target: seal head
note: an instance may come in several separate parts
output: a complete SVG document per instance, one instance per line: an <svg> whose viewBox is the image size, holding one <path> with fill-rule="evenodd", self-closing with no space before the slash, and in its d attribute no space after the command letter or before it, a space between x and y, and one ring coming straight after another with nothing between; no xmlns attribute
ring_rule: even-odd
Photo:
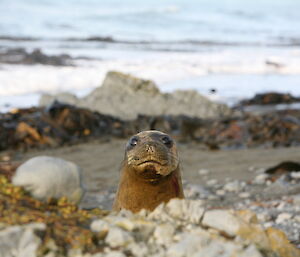
<svg viewBox="0 0 300 257"><path fill-rule="evenodd" d="M152 210L162 202L166 202L175 197L183 198L183 193L179 167L179 160L176 145L173 139L166 134L159 131L143 131L130 138L126 146L124 160L122 164L121 174L121 178L113 209L118 210L123 208L128 209L134 212L144 209Z"/></svg>
<svg viewBox="0 0 300 257"><path fill-rule="evenodd" d="M153 182L162 178L168 175L178 167L179 163L177 151L174 141L166 134L158 131L144 131L132 137L128 142L126 146L125 156L125 160L129 169L137 175L146 180L149 180L149 182Z"/></svg>

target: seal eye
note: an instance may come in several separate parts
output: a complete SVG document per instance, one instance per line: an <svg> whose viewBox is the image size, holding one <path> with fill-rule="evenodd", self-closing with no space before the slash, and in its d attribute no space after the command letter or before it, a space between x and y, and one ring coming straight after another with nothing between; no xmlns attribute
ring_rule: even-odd
<svg viewBox="0 0 300 257"><path fill-rule="evenodd" d="M165 136L161 138L162 142L168 147L172 147L173 142L171 138L167 136Z"/></svg>
<svg viewBox="0 0 300 257"><path fill-rule="evenodd" d="M130 139L129 144L132 148L133 147L136 146L138 142L138 138L136 137L134 137Z"/></svg>

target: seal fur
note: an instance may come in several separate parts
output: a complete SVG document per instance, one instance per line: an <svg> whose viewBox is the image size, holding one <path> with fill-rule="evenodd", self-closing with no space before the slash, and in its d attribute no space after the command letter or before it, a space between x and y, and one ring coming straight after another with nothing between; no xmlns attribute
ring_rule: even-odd
<svg viewBox="0 0 300 257"><path fill-rule="evenodd" d="M176 145L173 139L166 134L159 131L143 131L132 137L128 142L126 146L125 155L121 170L120 181L113 206L113 210L118 211L122 209L126 209L135 212L145 209L151 211L157 207L160 203L167 202L173 198L184 198L181 179L179 160Z"/></svg>

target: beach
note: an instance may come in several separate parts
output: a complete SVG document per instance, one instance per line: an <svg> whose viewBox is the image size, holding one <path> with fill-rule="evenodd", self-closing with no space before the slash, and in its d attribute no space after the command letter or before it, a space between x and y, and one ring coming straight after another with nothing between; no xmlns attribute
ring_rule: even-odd
<svg viewBox="0 0 300 257"><path fill-rule="evenodd" d="M230 256L253 257L298 257L300 246L300 154L300 3L296 1L265 0L260 2L231 0L222 2L215 0L166 0L162 2L107 0L37 1L5 0L0 2L0 141L0 257L33 256L42 257L155 257L225 257ZM162 203L152 212L145 210L135 213L125 210L118 213L111 210L120 179L120 171L128 141L134 134L145 130L160 130L172 137L177 145L185 199ZM36 156L53 156L72 162L83 173L78 175L80 193L86 191L80 203L74 204L65 195L57 199L36 199L31 191L37 189L48 164L36 169L37 180L27 176L35 185L22 188L12 183L16 168ZM51 177L55 185L51 189L56 190L56 177Z"/></svg>

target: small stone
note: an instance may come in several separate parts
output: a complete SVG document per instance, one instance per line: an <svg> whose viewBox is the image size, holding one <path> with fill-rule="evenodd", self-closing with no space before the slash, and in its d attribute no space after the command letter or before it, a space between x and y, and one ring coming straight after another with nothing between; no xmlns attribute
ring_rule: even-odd
<svg viewBox="0 0 300 257"><path fill-rule="evenodd" d="M138 244L134 242L129 245L128 245L127 249L131 252L133 256L145 257L149 256L148 252L148 248L150 248L143 242L142 242Z"/></svg>
<svg viewBox="0 0 300 257"><path fill-rule="evenodd" d="M189 184L186 188L185 186L184 193L185 197L190 199L191 198L207 198L211 193L202 186L197 184Z"/></svg>
<svg viewBox="0 0 300 257"><path fill-rule="evenodd" d="M207 169L201 169L198 171L199 175L205 176L203 175L207 175L211 172Z"/></svg>
<svg viewBox="0 0 300 257"><path fill-rule="evenodd" d="M224 190L220 189L216 191L216 194L219 196L224 196L226 194Z"/></svg>
<svg viewBox="0 0 300 257"><path fill-rule="evenodd" d="M224 232L230 236L234 236L237 233L241 226L240 220L236 217L230 211L226 210L210 210L212 211L207 211L204 215L202 222L203 225L209 227L219 230Z"/></svg>
<svg viewBox="0 0 300 257"><path fill-rule="evenodd" d="M209 186L214 186L219 182L215 179L211 179L212 180L209 180L205 183Z"/></svg>
<svg viewBox="0 0 300 257"><path fill-rule="evenodd" d="M204 207L204 202L200 200L188 200L178 199L174 198L176 199L172 199L167 203L166 208L166 210L172 217L189 221L193 223L199 223L203 216L205 210Z"/></svg>
<svg viewBox="0 0 300 257"><path fill-rule="evenodd" d="M130 234L127 232L122 230L122 229L115 227L111 227L113 228L110 228L108 233L105 239L105 241L109 246L114 247L119 247L124 246L134 241Z"/></svg>
<svg viewBox="0 0 300 257"><path fill-rule="evenodd" d="M256 174L261 174L265 172L265 169L264 168L260 168L256 170L255 171Z"/></svg>
<svg viewBox="0 0 300 257"><path fill-rule="evenodd" d="M109 216L104 219L109 222L109 223L119 227L128 231L132 231L136 226L133 221L132 221L129 219L124 217L114 216ZM120 211L123 212L123 211L124 210Z"/></svg>
<svg viewBox="0 0 300 257"><path fill-rule="evenodd" d="M125 257L127 256L123 253L119 251L112 251L108 253L104 256L107 257Z"/></svg>
<svg viewBox="0 0 300 257"><path fill-rule="evenodd" d="M99 220L95 220L91 223L90 228L93 232L106 232L108 231L110 226L109 223L101 219L97 219Z"/></svg>
<svg viewBox="0 0 300 257"><path fill-rule="evenodd" d="M256 184L261 185L265 184L269 176L267 175L269 174L266 174L262 173L264 174L260 174L255 177L254 182Z"/></svg>
<svg viewBox="0 0 300 257"><path fill-rule="evenodd" d="M293 179L298 180L300 179L300 172L291 172L290 175Z"/></svg>
<svg viewBox="0 0 300 257"><path fill-rule="evenodd" d="M223 188L225 190L229 192L236 192L240 191L242 187L241 186L240 182L236 180L235 181L227 183Z"/></svg>
<svg viewBox="0 0 300 257"><path fill-rule="evenodd" d="M246 248L243 252L238 255L240 257L263 257L263 256L256 247L252 244Z"/></svg>
<svg viewBox="0 0 300 257"><path fill-rule="evenodd" d="M272 219L271 215L270 215L267 213L261 213L257 214L257 217L259 221L264 222L270 221Z"/></svg>
<svg viewBox="0 0 300 257"><path fill-rule="evenodd" d="M299 223L300 223L300 215L298 215L294 217L294 220Z"/></svg>
<svg viewBox="0 0 300 257"><path fill-rule="evenodd" d="M243 192L239 194L239 197L242 198L248 198L252 195L248 192Z"/></svg>
<svg viewBox="0 0 300 257"><path fill-rule="evenodd" d="M201 247L201 237L194 235L186 233L186 234L181 235L181 240L179 240L179 242L172 244L167 250L167 255L165 256L172 257L183 257L190 256Z"/></svg>
<svg viewBox="0 0 300 257"><path fill-rule="evenodd" d="M293 215L289 213L282 213L278 215L276 219L276 223L279 224L291 219Z"/></svg>
<svg viewBox="0 0 300 257"><path fill-rule="evenodd" d="M161 245L168 245L172 242L172 238L175 231L175 229L173 225L166 223L168 224L163 224L159 225L155 228L154 233L153 235L157 243Z"/></svg>
<svg viewBox="0 0 300 257"><path fill-rule="evenodd" d="M298 206L300 206L300 194L296 194L298 195L294 195L293 198L293 203Z"/></svg>

